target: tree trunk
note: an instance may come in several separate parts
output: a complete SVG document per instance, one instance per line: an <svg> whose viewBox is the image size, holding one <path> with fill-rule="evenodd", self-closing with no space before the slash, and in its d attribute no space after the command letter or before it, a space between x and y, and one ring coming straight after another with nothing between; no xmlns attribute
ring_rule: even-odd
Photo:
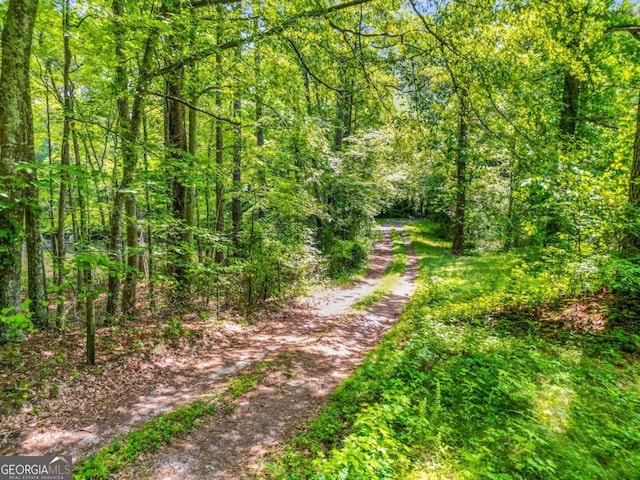
<svg viewBox="0 0 640 480"><path fill-rule="evenodd" d="M145 212L147 220L146 238L147 246L148 268L149 293L150 303L152 313L155 313L156 309L155 288L155 266L153 250L153 238L151 225L149 219L152 212L150 191L148 181L145 184ZM143 141L146 146L148 139L147 120L143 113ZM149 167L149 161L147 153L145 149L143 156L145 175L148 179Z"/></svg>
<svg viewBox="0 0 640 480"><path fill-rule="evenodd" d="M20 282L21 266L22 234L24 211L20 204L26 197L27 203L38 201L27 197L34 191L25 190L16 179L18 165L35 163L35 158L30 89L30 65L31 43L38 4L38 0L10 0L5 15L2 37L2 66L0 76L0 189L4 196L0 213L0 311L7 309L12 313L19 313L21 286ZM0 322L0 340L9 340L9 330L5 323Z"/></svg>
<svg viewBox="0 0 640 480"><path fill-rule="evenodd" d="M259 52L259 43L256 47L257 52L255 56L256 72L256 81L257 83L256 88L255 107L256 127L255 134L257 147L261 147L264 146L264 127L263 123L264 105L262 81L262 58Z"/></svg>
<svg viewBox="0 0 640 480"><path fill-rule="evenodd" d="M107 304L108 322L116 321L120 302L121 285L120 274L122 260L122 221L125 198L122 191L125 187L124 182L125 170L123 158L123 181L116 188L110 219L110 226L107 244L107 249L111 264L109 270ZM124 5L123 0L114 0L112 4L115 27L114 31L116 64L114 82L115 86L120 146L122 152L125 143L124 138L129 126L129 105L127 88L128 80L126 68L127 59L125 49L126 33L122 24L124 16Z"/></svg>
<svg viewBox="0 0 640 480"><path fill-rule="evenodd" d="M175 223L175 228L170 240L171 254L173 258L173 276L177 284L174 299L181 303L185 300L185 294L188 286L187 269L190 259L190 245L186 244L187 234L187 187L184 176L187 148L187 138L185 112L185 106L183 100L184 67L180 67L167 78L167 100L166 104L167 112L167 164L171 171L170 183L172 202L172 212Z"/></svg>
<svg viewBox="0 0 640 480"><path fill-rule="evenodd" d="M242 204L241 195L242 191L241 174L242 148L242 132L240 127L241 111L241 100L240 87L238 84L235 98L233 104L233 117L238 123L234 127L233 169L232 223L232 239L235 250L237 256L240 245L240 233L242 229ZM240 57L239 51L235 54Z"/></svg>
<svg viewBox="0 0 640 480"><path fill-rule="evenodd" d="M89 233L88 229L89 223L89 217L87 209L87 203L85 195L88 190L86 166L82 166L80 145L77 132L72 124L72 137L74 149L75 164L76 168L77 201L79 216L79 235L74 239L76 243L76 247L83 251L87 250L89 239ZM77 286L78 292L83 291L85 273L82 268L78 265L77 280Z"/></svg>
<svg viewBox="0 0 640 480"><path fill-rule="evenodd" d="M194 241L194 235L193 228L196 224L196 188L192 179L190 179L186 194L185 219L187 229L185 233L185 242L189 245L193 245ZM194 172L196 165L195 158L197 154L197 147L198 143L197 136L197 111L193 108L189 108L188 115L188 148L190 172ZM195 107L197 103L197 98L193 98L192 103Z"/></svg>
<svg viewBox="0 0 640 480"><path fill-rule="evenodd" d="M139 275L138 232L137 209L137 203L134 193L128 193L125 200L126 232L127 258L127 268L122 293L122 313L124 316L131 317L135 311L137 282Z"/></svg>
<svg viewBox="0 0 640 480"><path fill-rule="evenodd" d="M580 82L572 73L567 72L564 78L562 104L560 119L560 131L565 140L575 137L577 129L579 101L580 93Z"/></svg>
<svg viewBox="0 0 640 480"><path fill-rule="evenodd" d="M345 127L344 120L345 112L346 108L344 95L341 93L336 93L336 124L334 134L333 148L335 152L336 151L340 150L342 146L343 140L345 136Z"/></svg>
<svg viewBox="0 0 640 480"><path fill-rule="evenodd" d="M216 119L215 130L215 161L216 167L215 198L216 202L215 219L215 225L214 229L217 235L221 238L224 233L224 212L225 208L223 175L224 163L224 144L222 122ZM216 111L219 113L222 109L222 95L219 83L215 96ZM221 82L221 56L219 52L216 55L216 61L217 81ZM219 264L223 262L224 258L224 251L220 248L216 248L215 255L215 261Z"/></svg>
<svg viewBox="0 0 640 480"><path fill-rule="evenodd" d="M86 271L85 282L87 286L85 301L86 338L86 357L88 365L95 365L95 333L96 329L95 314L95 294L90 267L86 267Z"/></svg>
<svg viewBox="0 0 640 480"><path fill-rule="evenodd" d="M62 97L58 96L62 103L64 117L60 163L60 181L58 201L58 214L56 234L57 251L55 260L56 268L56 285L61 289L64 283L64 270L66 250L65 237L66 205L67 194L70 183L70 147L71 125L73 118L73 111L70 78L71 57L69 27L69 0L64 0L62 7L62 26L64 59L63 70L63 88ZM57 317L58 327L63 328L65 321L64 317L63 291L58 291Z"/></svg>
<svg viewBox="0 0 640 480"><path fill-rule="evenodd" d="M632 220L637 217L640 211L640 98L639 98L636 117L636 127L632 165L630 173L628 201L632 218L628 220L631 225L626 227L625 238L623 244L623 256L628 257L636 256L640 254L640 232L633 224L638 223Z"/></svg>
<svg viewBox="0 0 640 480"><path fill-rule="evenodd" d="M39 203L38 180L35 171L28 175L26 194L28 201L25 207L26 243L27 251L27 265L28 297L31 301L29 308L33 324L39 329L48 328L48 310L46 294L46 282L40 222L41 209Z"/></svg>
<svg viewBox="0 0 640 480"><path fill-rule="evenodd" d="M466 203L467 171L468 126L466 116L466 100L463 95L460 99L459 125L456 166L456 195L452 249L452 255L464 255Z"/></svg>
<svg viewBox="0 0 640 480"><path fill-rule="evenodd" d="M117 309L122 297L122 314L131 315L135 309L136 299L136 288L139 272L137 205L133 190L135 181L138 158L138 147L146 95L146 86L158 40L159 34L157 29L153 29L147 38L138 76L134 86L130 88L128 84L127 65L128 59L125 49L126 33L121 23L124 15L124 0L113 0L113 7L116 25L115 34L116 39L115 46L117 62L115 75L117 94L117 106L122 164L122 179L114 197L114 202L111 217L108 244L108 251L115 268L110 268L107 308L107 313L112 319L117 316ZM127 271L125 281L121 296L119 273L122 261L123 212L126 216L127 236ZM129 96L133 97L131 110L129 104Z"/></svg>

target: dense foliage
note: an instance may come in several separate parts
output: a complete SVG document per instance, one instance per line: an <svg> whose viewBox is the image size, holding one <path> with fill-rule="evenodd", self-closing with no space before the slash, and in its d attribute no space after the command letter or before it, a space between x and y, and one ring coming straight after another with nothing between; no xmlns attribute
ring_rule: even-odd
<svg viewBox="0 0 640 480"><path fill-rule="evenodd" d="M150 338L185 336L183 318L196 310L208 319L224 311L245 315L320 278L343 279L363 270L377 217L417 217L429 219L408 227L420 257L419 289L397 325L356 374L339 388L326 410L270 465L273 477L290 479L467 478L640 478L639 356L640 268L640 7L625 0L0 0L1 39L0 98L0 355L21 376L9 389L3 414L30 396L29 386L48 376L66 357L48 351L43 371L27 380L21 352L36 351L33 335L42 329L86 340L86 363L96 364L96 329L117 335L145 324ZM80 464L81 478L109 478L194 429L221 406L220 397L207 397L139 425ZM378 285L351 310L367 310L387 297L414 257L395 230L391 237L394 257ZM223 396L226 403L256 388L273 365L266 361L231 379Z"/></svg>
<svg viewBox="0 0 640 480"><path fill-rule="evenodd" d="M2 336L14 340L32 327L64 329L79 319L86 323L90 352L96 323L115 324L148 311L194 305L249 308L293 289L320 273L339 275L363 262L374 217L380 213L431 216L453 237L452 253L543 246L557 261L581 272L580 289L599 289L604 283L618 292L623 316L637 311L640 184L640 134L634 150L640 57L637 18L631 3L610 0L429 2L390 0L355 0L348 3L208 0L14 1L0 4L4 24L0 140L2 147L0 231Z"/></svg>
<svg viewBox="0 0 640 480"><path fill-rule="evenodd" d="M639 368L640 337L621 328L600 332L603 311L591 311L580 303L573 315L563 311L562 296L569 292L578 275L555 270L552 260L511 253L487 253L455 259L447 251L450 244L434 236L435 225L426 223L412 229L420 258L419 289L399 322L355 374L334 393L330 405L287 447L278 464L270 466L275 479L372 479L395 478L412 479L603 478L636 478L640 470Z"/></svg>

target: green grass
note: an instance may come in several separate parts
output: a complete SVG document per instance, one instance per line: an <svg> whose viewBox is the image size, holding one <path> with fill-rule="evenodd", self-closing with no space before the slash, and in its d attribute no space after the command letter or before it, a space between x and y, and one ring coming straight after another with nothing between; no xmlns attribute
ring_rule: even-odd
<svg viewBox="0 0 640 480"><path fill-rule="evenodd" d="M407 248L400 233L391 228L390 232L392 244L392 260L385 270L381 279L373 292L356 302L351 308L354 311L359 311L366 310L386 296L392 289L400 277L404 272L407 262Z"/></svg>
<svg viewBox="0 0 640 480"><path fill-rule="evenodd" d="M186 436L202 421L213 414L223 405L230 413L229 402L234 399L256 388L268 370L281 365L287 361L287 353L283 352L273 360L261 362L250 367L246 371L230 380L224 392L208 396L153 419L122 437L118 438L92 455L82 460L74 468L73 479L107 480L115 477L117 473L136 464L142 455L151 453L166 445L170 445L175 439Z"/></svg>
<svg viewBox="0 0 640 480"><path fill-rule="evenodd" d="M446 242L435 239L428 224L409 225L420 260L419 288L402 318L356 372L340 386L323 412L285 448L277 462L270 465L271 477L281 479L555 479L640 479L640 337L615 328L599 335L585 335L546 325L536 317L539 307L551 304L572 287L573 278L538 263L532 268L530 251L526 258L510 253L451 258Z"/></svg>
<svg viewBox="0 0 640 480"><path fill-rule="evenodd" d="M127 435L116 440L93 455L81 461L74 469L74 479L88 479L97 480L115 478L112 476L121 470L134 464L138 461L141 454L152 452L165 445L171 444L174 440L187 434L196 426L197 421L213 414L217 408L217 400L215 396L211 396L192 403L149 421L141 427L134 430Z"/></svg>

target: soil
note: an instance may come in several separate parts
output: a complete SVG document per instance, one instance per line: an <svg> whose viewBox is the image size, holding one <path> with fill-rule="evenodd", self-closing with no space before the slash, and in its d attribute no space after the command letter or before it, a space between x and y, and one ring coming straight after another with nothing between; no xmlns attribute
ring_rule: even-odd
<svg viewBox="0 0 640 480"><path fill-rule="evenodd" d="M0 418L0 455L72 454L74 458L90 454L114 439L150 419L223 388L228 380L252 365L278 357L286 360L277 368L271 369L255 389L241 396L196 427L188 436L146 457L133 469L120 473L117 478L185 479L234 479L253 478L261 472L263 459L276 450L327 403L330 394L342 380L350 375L398 318L413 292L418 269L415 252L403 234L408 250L407 269L390 293L368 310L357 314L349 312L350 306L374 290L391 258L390 228L399 228L402 222L391 222L382 226L383 238L375 247L368 276L355 286L326 290L283 309L251 325L228 321L218 328L199 330L197 336L175 348L161 347L135 355L123 355L97 369L89 369L60 382L52 394L27 404L17 413Z"/></svg>

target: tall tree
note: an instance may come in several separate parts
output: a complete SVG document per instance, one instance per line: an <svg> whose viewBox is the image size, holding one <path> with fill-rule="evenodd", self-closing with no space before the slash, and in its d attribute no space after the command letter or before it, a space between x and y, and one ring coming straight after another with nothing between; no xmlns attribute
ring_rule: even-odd
<svg viewBox="0 0 640 480"><path fill-rule="evenodd" d="M222 122L219 118L215 120L215 211L214 230L218 236L222 236L224 232L224 214L225 206L223 173L224 167L224 135ZM215 96L215 104L216 112L219 116L222 112L223 97L222 92L222 55L220 51L215 52L215 79L216 83ZM218 5L216 9L216 44L222 44L222 6ZM216 248L215 253L215 260L218 264L222 263L225 254L221 248Z"/></svg>
<svg viewBox="0 0 640 480"><path fill-rule="evenodd" d="M236 122L233 131L234 135L233 154L233 185L232 208L232 240L237 252L240 245L240 234L242 227L242 219L243 215L242 206L242 142L241 118L242 110L242 94L240 89L240 85L237 85L233 102L233 117ZM241 47L236 50L236 59L241 61Z"/></svg>
<svg viewBox="0 0 640 480"><path fill-rule="evenodd" d="M10 0L5 18L2 36L2 69L0 75L0 188L4 198L0 210L0 310L15 313L20 312L20 294L21 252L23 237L24 203L37 204L37 198L29 198L34 192L25 183L32 182L34 177L26 179L19 173L29 168L28 164L35 163L30 83L30 66L31 44L38 4L38 0ZM3 322L0 326L0 336L6 339L8 330ZM36 241L40 242L39 231L30 233L39 235Z"/></svg>
<svg viewBox="0 0 640 480"><path fill-rule="evenodd" d="M117 317L118 308L121 300L122 313L131 314L135 306L139 262L138 257L136 206L134 187L139 156L139 144L149 76L159 37L158 29L154 27L150 29L145 41L137 76L132 82L127 71L128 58L126 48L127 31L124 25L125 19L125 3L121 0L114 0L112 6L115 19L115 46L116 60L115 79L118 125L122 166L122 177L115 193L111 214L109 235L107 243L110 257L113 264L109 274L107 312L113 318ZM125 284L121 295L120 266L122 259L122 246L123 216L126 212L127 232L128 266L125 278Z"/></svg>

